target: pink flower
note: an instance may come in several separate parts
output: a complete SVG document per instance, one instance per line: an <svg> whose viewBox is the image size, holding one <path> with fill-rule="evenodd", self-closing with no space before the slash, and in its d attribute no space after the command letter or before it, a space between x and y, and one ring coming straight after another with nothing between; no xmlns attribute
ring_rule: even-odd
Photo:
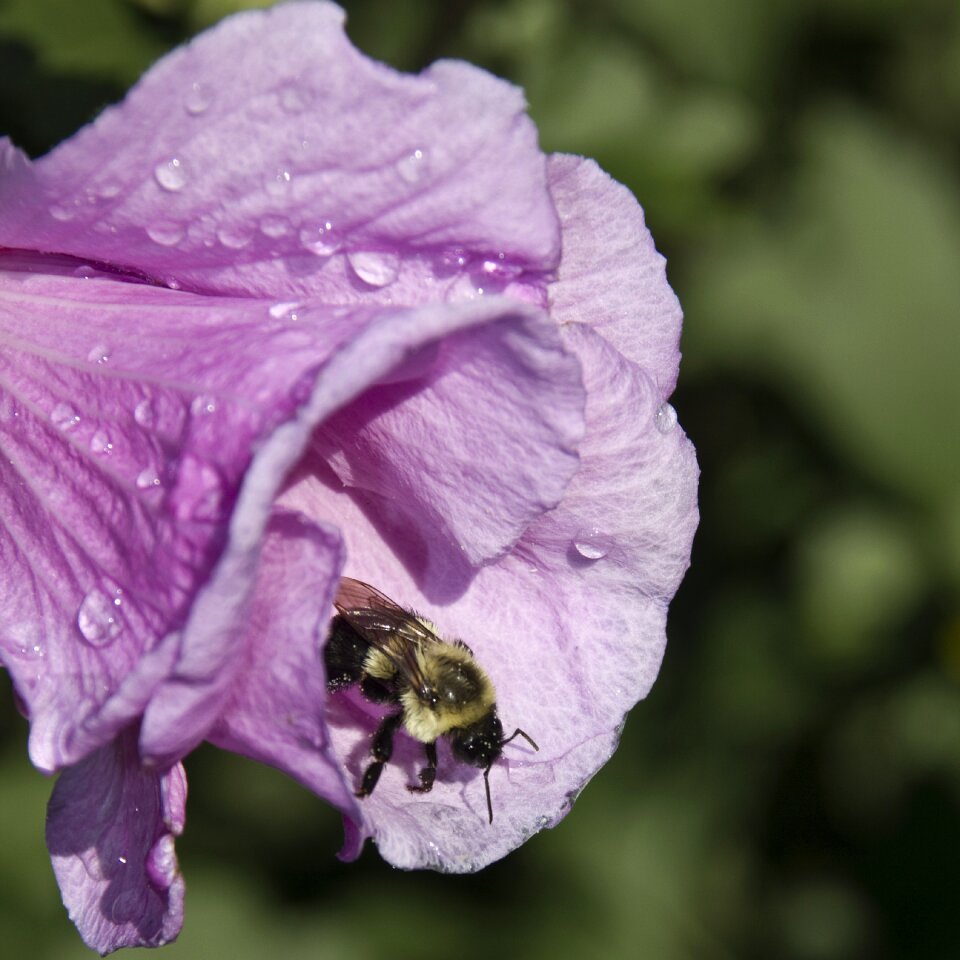
<svg viewBox="0 0 960 960"><path fill-rule="evenodd" d="M695 455L666 401L677 380L680 311L635 200L587 159L541 155L520 91L462 62L443 62L409 77L363 58L345 39L339 7L305 2L234 17L158 63L119 105L35 164L0 140L0 560L0 655L30 722L30 757L41 771L61 771L50 804L47 839L65 902L85 941L97 951L170 941L181 928L183 891L172 840L183 828L186 787L180 759L204 739L283 769L343 811L347 835L342 857L355 857L368 836L394 865L474 871L564 816L581 787L611 755L626 711L651 688L663 653L666 610L686 567L697 516ZM464 638L492 678L506 731L522 726L541 750L514 739L489 773L496 818L488 822L482 770L455 762L441 740L437 782L430 794L409 794L423 747L399 733L394 757L370 798L354 797L379 710L352 694L327 695L321 654L343 572L430 617L445 636Z"/></svg>

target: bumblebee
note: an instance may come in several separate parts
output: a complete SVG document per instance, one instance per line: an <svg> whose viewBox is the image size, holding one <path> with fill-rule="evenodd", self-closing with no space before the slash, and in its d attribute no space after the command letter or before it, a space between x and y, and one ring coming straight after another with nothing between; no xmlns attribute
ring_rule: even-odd
<svg viewBox="0 0 960 960"><path fill-rule="evenodd" d="M494 686L466 644L459 640L449 642L439 637L435 626L415 613L402 608L367 583L343 577L334 602L337 613L333 619L324 653L328 688L332 693L357 685L367 701L394 707L381 721L372 737L371 758L355 795L361 798L371 794L392 754L394 736L399 728L424 745L426 764L419 772L419 784L407 786L411 792L428 793L435 783L437 767L436 739L447 736L456 760L483 769L489 820L494 821L488 774L506 744L519 735L538 751L538 745L519 727L507 738L497 713Z"/></svg>

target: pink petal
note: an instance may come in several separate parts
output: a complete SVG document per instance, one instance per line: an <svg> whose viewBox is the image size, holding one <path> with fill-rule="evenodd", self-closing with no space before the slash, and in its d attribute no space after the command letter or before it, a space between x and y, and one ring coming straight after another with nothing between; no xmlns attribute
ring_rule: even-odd
<svg viewBox="0 0 960 960"><path fill-rule="evenodd" d="M176 938L182 925L184 888L174 849L174 838L182 832L186 794L186 778L179 764L163 772L143 770L139 765L134 728L61 774L53 790L47 816L47 842L65 906L87 945L102 954L127 946L160 946Z"/></svg>
<svg viewBox="0 0 960 960"><path fill-rule="evenodd" d="M324 718L326 687L321 654L337 579L330 580L329 571L343 566L342 543L339 532L316 524L300 514L277 510L271 518L260 560L255 592L247 623L242 662L229 699L208 739L217 745L284 770L324 798L341 807L356 804L341 769L330 753Z"/></svg>
<svg viewBox="0 0 960 960"><path fill-rule="evenodd" d="M552 270L559 254L558 225L547 187L545 164L520 90L462 62L439 62L418 76L402 75L357 53L343 33L343 11L329 3L293 3L233 17L155 64L122 103L35 164L30 174L0 178L0 245L71 254L123 266L197 290L275 296L313 293L329 300L376 298L387 285L395 302L424 302L452 283L459 271L449 265L461 250L489 257L496 271L501 253L510 270Z"/></svg>
<svg viewBox="0 0 960 960"><path fill-rule="evenodd" d="M558 330L547 317L533 312L506 318L497 324L464 330L445 339L421 380L373 388L322 425L314 447L342 482L363 498L369 512L381 519L414 575L429 578L436 588L441 571L453 590L456 580L473 576L473 568L509 549L533 519L558 502L579 461L574 450L583 430L583 393L578 362L563 346Z"/></svg>
<svg viewBox="0 0 960 960"><path fill-rule="evenodd" d="M594 161L567 155L554 155L549 158L550 189L562 222L563 257L556 281L549 288L551 314L559 324L584 323L596 329L627 358L637 363L654 381L664 399L669 396L675 387L680 357L679 342L682 314L678 300L666 281L664 259L656 250L641 209L631 192L604 173Z"/></svg>

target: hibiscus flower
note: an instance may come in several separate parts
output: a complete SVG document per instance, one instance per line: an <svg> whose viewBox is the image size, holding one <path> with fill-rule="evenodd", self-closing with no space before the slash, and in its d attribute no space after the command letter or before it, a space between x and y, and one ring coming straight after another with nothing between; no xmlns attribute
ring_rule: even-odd
<svg viewBox="0 0 960 960"><path fill-rule="evenodd" d="M340 8L316 1L237 15L161 60L118 105L36 163L0 140L0 561L0 656L30 724L29 755L40 771L59 774L48 810L48 844L65 903L87 944L99 951L169 942L182 925L183 886L174 851L187 795L181 759L204 739L283 769L344 813L344 858L356 857L366 837L397 867L478 870L565 815L578 791L613 753L625 714L652 686L663 653L667 607L687 566L696 519L696 458L667 401L677 379L681 314L635 199L587 159L541 154L520 90L462 62L441 62L412 77L365 59L346 40ZM328 694L322 654L341 576L361 579L468 644L491 678L506 731L521 726L540 747L516 737L488 773L496 818L489 823L483 771L457 762L442 739L433 791L411 794L423 747L402 733L374 793L354 796L382 710L353 692Z"/></svg>

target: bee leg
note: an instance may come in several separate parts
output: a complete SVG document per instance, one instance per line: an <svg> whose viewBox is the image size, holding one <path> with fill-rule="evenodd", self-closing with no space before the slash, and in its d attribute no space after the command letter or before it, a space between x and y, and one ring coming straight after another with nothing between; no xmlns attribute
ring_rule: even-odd
<svg viewBox="0 0 960 960"><path fill-rule="evenodd" d="M380 680L365 673L360 680L360 686L361 692L365 699L373 703L380 703L398 702L397 695L392 691Z"/></svg>
<svg viewBox="0 0 960 960"><path fill-rule="evenodd" d="M427 762L427 766L423 768L419 771L420 786L412 786L408 785L407 789L413 792L427 793L431 790L435 780L437 763L436 743L434 742L424 744Z"/></svg>
<svg viewBox="0 0 960 960"><path fill-rule="evenodd" d="M371 753L373 760L367 767L364 773L360 787L355 794L358 798L366 797L371 794L378 781L384 766L389 760L392 753L394 733L402 721L402 713L387 715L381 722L372 738Z"/></svg>

